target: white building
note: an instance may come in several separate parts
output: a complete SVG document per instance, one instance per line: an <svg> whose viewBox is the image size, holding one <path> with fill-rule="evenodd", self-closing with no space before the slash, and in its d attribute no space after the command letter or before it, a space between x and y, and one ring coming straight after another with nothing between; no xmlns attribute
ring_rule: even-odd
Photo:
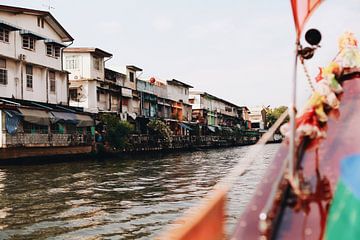
<svg viewBox="0 0 360 240"><path fill-rule="evenodd" d="M11 98L41 102L68 105L68 89L67 72L63 71L62 66L62 51L73 39L53 16L49 12L8 6L0 5L0 97L5 98Z"/></svg>
<svg viewBox="0 0 360 240"><path fill-rule="evenodd" d="M111 97L109 97L109 85L105 81L105 61L111 58L112 54L97 48L66 48L63 55L64 69L70 72L69 78L70 84L69 90L70 94L70 106L83 107L85 111L95 113L106 111L111 111Z"/></svg>
<svg viewBox="0 0 360 240"><path fill-rule="evenodd" d="M247 107L241 107L227 101L223 99L217 97L206 92L198 91L190 91L190 103L192 104L192 108L193 120L203 124L214 126L234 126L242 121L243 115L243 109Z"/></svg>
<svg viewBox="0 0 360 240"><path fill-rule="evenodd" d="M250 110L249 119L251 122L251 127L254 129L260 129L264 130L266 126L266 108L261 106L252 106L254 107L249 107Z"/></svg>

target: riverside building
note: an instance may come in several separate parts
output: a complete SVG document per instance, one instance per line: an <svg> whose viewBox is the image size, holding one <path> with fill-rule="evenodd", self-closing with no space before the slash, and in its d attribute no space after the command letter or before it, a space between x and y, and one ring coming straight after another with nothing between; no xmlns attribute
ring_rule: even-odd
<svg viewBox="0 0 360 240"><path fill-rule="evenodd" d="M90 128L94 125L91 116L82 113L81 109L72 108L68 106L68 73L62 69L62 61L63 49L73 42L73 38L55 18L51 13L45 11L0 5L0 144L0 158L25 157L32 156L65 154L69 152L78 153L90 152L92 141Z"/></svg>

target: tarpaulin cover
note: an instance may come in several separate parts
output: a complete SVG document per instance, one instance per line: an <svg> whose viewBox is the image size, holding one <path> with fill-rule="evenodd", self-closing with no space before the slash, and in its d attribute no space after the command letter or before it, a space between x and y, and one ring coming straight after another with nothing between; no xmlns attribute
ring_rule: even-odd
<svg viewBox="0 0 360 240"><path fill-rule="evenodd" d="M214 126L208 126L208 129L213 132L216 132L216 130Z"/></svg>
<svg viewBox="0 0 360 240"><path fill-rule="evenodd" d="M16 132L22 119L22 114L16 111L10 110L5 110L6 115L5 120L5 124L7 132L11 135L14 135Z"/></svg>
<svg viewBox="0 0 360 240"><path fill-rule="evenodd" d="M59 122L63 123L74 124L75 125L79 123L79 119L78 121L76 114L68 112L59 112L51 111L51 114L54 116L51 118L51 122L53 123L57 123Z"/></svg>
<svg viewBox="0 0 360 240"><path fill-rule="evenodd" d="M78 122L77 126L80 127L87 127L94 126L94 121L91 116L86 115L76 114L76 117L79 122Z"/></svg>
<svg viewBox="0 0 360 240"><path fill-rule="evenodd" d="M181 127L186 129L190 131L193 131L193 129L187 125L183 123L178 123L180 126Z"/></svg>
<svg viewBox="0 0 360 240"><path fill-rule="evenodd" d="M42 110L28 109L23 108L19 108L19 110L22 114L24 117L24 121L35 124L44 126L48 126L50 122L49 117L50 119L48 112Z"/></svg>

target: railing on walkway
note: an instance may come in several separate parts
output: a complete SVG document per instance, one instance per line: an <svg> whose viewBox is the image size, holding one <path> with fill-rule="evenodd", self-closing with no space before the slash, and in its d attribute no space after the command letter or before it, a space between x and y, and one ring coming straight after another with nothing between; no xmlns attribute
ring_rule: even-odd
<svg viewBox="0 0 360 240"><path fill-rule="evenodd" d="M6 134L6 139L5 143L7 147L38 147L61 146L74 146L93 145L93 136L90 134L81 134L77 133L67 134L55 134L49 133L51 134L37 133L17 133L14 135Z"/></svg>

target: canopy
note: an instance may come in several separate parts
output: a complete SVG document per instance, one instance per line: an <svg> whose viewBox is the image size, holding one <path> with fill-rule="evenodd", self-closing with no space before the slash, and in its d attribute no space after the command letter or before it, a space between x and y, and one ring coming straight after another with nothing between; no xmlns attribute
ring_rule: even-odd
<svg viewBox="0 0 360 240"><path fill-rule="evenodd" d="M19 108L19 110L24 117L24 121L35 124L39 125L48 126L50 122L48 112L41 110L31 109Z"/></svg>
<svg viewBox="0 0 360 240"><path fill-rule="evenodd" d="M0 27L2 27L10 31L15 31L20 30L20 27L17 26L2 20L0 20Z"/></svg>
<svg viewBox="0 0 360 240"><path fill-rule="evenodd" d="M216 132L216 130L214 126L208 126L208 129L213 132Z"/></svg>
<svg viewBox="0 0 360 240"><path fill-rule="evenodd" d="M77 127L85 127L94 126L94 121L92 117L87 115L77 114L76 113L76 117L78 121Z"/></svg>
<svg viewBox="0 0 360 240"><path fill-rule="evenodd" d="M297 40L299 40L302 30L306 22L312 13L314 12L315 8L319 6L322 1L323 0L291 0L292 9L296 30L297 36Z"/></svg>
<svg viewBox="0 0 360 240"><path fill-rule="evenodd" d="M59 112L51 111L50 113L54 116L51 119L51 121L52 123L63 122L76 125L77 123L78 125L79 121L76 116L76 114L68 112Z"/></svg>
<svg viewBox="0 0 360 240"><path fill-rule="evenodd" d="M56 41L52 39L46 39L45 38L44 43L49 44L58 45L56 46L62 47L66 47L67 45Z"/></svg>
<svg viewBox="0 0 360 240"><path fill-rule="evenodd" d="M184 128L190 131L193 131L193 129L189 126L183 123L178 123L180 127Z"/></svg>

